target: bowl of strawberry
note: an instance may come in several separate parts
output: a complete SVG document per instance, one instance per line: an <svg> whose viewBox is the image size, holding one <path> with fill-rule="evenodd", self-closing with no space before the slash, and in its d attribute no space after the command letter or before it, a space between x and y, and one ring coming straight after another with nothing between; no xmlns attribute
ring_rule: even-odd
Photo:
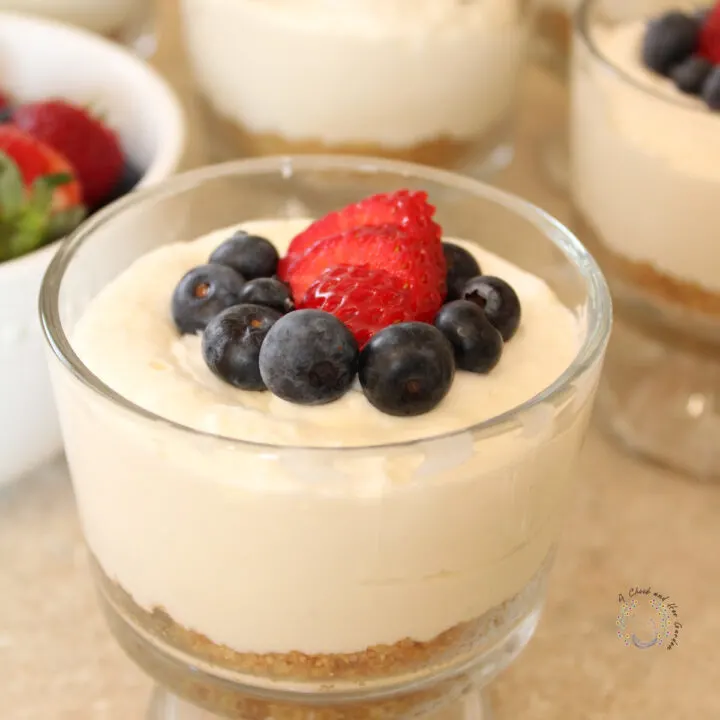
<svg viewBox="0 0 720 720"><path fill-rule="evenodd" d="M133 189L161 181L177 170L185 150L185 123L180 104L169 86L154 70L119 46L85 31L48 20L11 13L0 13L0 291L5 299L0 305L0 480L0 485L35 468L61 450L61 440L43 355L36 309L40 282L60 240L98 210Z"/></svg>

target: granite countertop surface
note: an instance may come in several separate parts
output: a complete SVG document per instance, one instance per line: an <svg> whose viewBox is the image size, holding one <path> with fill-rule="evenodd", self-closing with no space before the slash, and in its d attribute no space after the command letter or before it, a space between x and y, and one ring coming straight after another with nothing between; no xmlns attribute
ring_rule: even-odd
<svg viewBox="0 0 720 720"><path fill-rule="evenodd" d="M720 720L720 487L700 484L625 456L593 426L578 467L578 490L551 580L548 604L536 636L519 660L492 685L489 692L499 720ZM107 632L94 598L68 474L60 461L0 492L0 716L5 720L133 720L143 718L151 683L121 652ZM568 201L543 177L540 152L562 125L565 99L560 85L537 70L529 71L525 84L517 160L500 182L566 220L568 216ZM654 589L674 603L682 627L673 650L628 648L617 638L618 595L636 587ZM184 96L194 125L196 121L189 82L180 50L174 0L161 0L161 46L155 61ZM193 165L203 157L201 133L192 132Z"/></svg>

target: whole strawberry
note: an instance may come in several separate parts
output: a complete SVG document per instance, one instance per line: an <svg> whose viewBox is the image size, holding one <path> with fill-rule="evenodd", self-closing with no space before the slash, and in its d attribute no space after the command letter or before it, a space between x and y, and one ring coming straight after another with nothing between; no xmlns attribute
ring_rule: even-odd
<svg viewBox="0 0 720 720"><path fill-rule="evenodd" d="M416 320L417 311L412 294L401 279L382 269L375 269L368 266L351 266L339 265L328 269L310 286L300 304L302 308L316 309L331 313L345 324L354 335L360 349L380 330L394 324Z"/></svg>
<svg viewBox="0 0 720 720"><path fill-rule="evenodd" d="M73 167L60 153L13 126L0 126L0 261L16 258L60 237L76 227L82 220L85 214L80 187Z"/></svg>
<svg viewBox="0 0 720 720"><path fill-rule="evenodd" d="M73 105L63 100L50 100L23 105L14 110L13 119L15 125L42 142L54 148L68 159L75 169L82 188L85 204L92 208L107 199L121 179L124 165L124 155L116 134L84 108Z"/></svg>

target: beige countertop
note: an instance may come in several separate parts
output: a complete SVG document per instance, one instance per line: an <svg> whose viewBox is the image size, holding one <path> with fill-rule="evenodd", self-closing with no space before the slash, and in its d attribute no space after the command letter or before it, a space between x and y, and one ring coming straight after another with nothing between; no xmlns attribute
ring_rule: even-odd
<svg viewBox="0 0 720 720"><path fill-rule="evenodd" d="M493 684L490 692L499 720L720 720L720 488L700 485L624 456L593 428L578 467L579 489L553 574L547 608L535 639L514 666ZM151 683L123 655L107 632L94 599L68 475L62 461L0 493L0 717L4 720L133 720L142 718ZM541 179L538 146L563 119L562 88L535 70L527 79L518 158L501 183L542 205L562 219L568 217L568 202ZM626 648L616 637L618 594L636 586L651 586L674 601L683 628L673 651ZM171 0L164 0L161 47L156 61L185 95L190 88L178 52ZM203 154L198 134L193 137L195 163Z"/></svg>

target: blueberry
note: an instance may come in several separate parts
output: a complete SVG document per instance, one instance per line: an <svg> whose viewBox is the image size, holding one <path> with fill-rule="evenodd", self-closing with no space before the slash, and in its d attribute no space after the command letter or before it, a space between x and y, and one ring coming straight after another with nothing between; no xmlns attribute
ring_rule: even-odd
<svg viewBox="0 0 720 720"><path fill-rule="evenodd" d="M701 22L696 18L678 11L671 11L652 21L648 25L643 42L642 53L643 61L648 68L663 75L668 75L674 66L684 61L695 52L698 46L701 27Z"/></svg>
<svg viewBox="0 0 720 720"><path fill-rule="evenodd" d="M431 325L418 322L409 322L390 326L375 334L361 352L359 364L359 380L369 402L380 411L393 416L415 416L429 412L443 400L449 391L454 377L455 367L452 347L440 331Z"/></svg>
<svg viewBox="0 0 720 720"><path fill-rule="evenodd" d="M305 309L289 313L278 320L267 335L260 352L260 371L262 378L269 390L279 397L290 402L306 405L317 405L329 403L341 397L349 390L357 371L358 353L357 342L348 328L331 314L318 310Z"/></svg>
<svg viewBox="0 0 720 720"><path fill-rule="evenodd" d="M13 116L13 109L10 105L6 105L0 108L0 124L7 124L12 122Z"/></svg>
<svg viewBox="0 0 720 720"><path fill-rule="evenodd" d="M465 300L457 300L442 307L435 319L435 325L449 341L453 348L457 368L476 373L488 373L499 363L503 349L503 340L499 331L490 323L482 309L472 302Z"/></svg>
<svg viewBox="0 0 720 720"><path fill-rule="evenodd" d="M228 383L241 389L257 391L267 389L260 374L259 363L260 348L270 328L282 317L281 313L271 308L250 304L243 304L228 308L212 319L206 327L202 337L202 353L207 366L217 376Z"/></svg>
<svg viewBox="0 0 720 720"><path fill-rule="evenodd" d="M448 242L443 242L442 245L447 267L447 276L446 274L448 292L447 297L448 301L458 299L465 283L471 278L481 274L481 270L476 260L472 254L463 248Z"/></svg>
<svg viewBox="0 0 720 720"><path fill-rule="evenodd" d="M239 304L240 292L244 284L244 278L228 267L221 265L202 265L191 270L181 279L172 296L171 308L173 320L181 334L191 334L203 331L210 320L228 307Z"/></svg>
<svg viewBox="0 0 720 720"><path fill-rule="evenodd" d="M239 230L229 239L216 248L210 257L209 262L230 266L248 280L263 277L272 277L276 272L279 259L277 249L266 239L258 236L250 235L246 231Z"/></svg>
<svg viewBox="0 0 720 720"><path fill-rule="evenodd" d="M241 302L265 306L278 310L279 312L286 313L294 310L294 304L288 286L279 280L272 278L257 278L246 283L243 287L240 293L240 298Z"/></svg>
<svg viewBox="0 0 720 720"><path fill-rule="evenodd" d="M702 91L702 97L711 110L720 110L720 64L719 66L715 66L705 81Z"/></svg>
<svg viewBox="0 0 720 720"><path fill-rule="evenodd" d="M712 63L704 58L697 56L693 56L674 67L669 75L678 89L682 92L690 94L699 94L713 67Z"/></svg>
<svg viewBox="0 0 720 720"><path fill-rule="evenodd" d="M506 282L499 278L491 276L479 276L468 281L463 290L462 299L468 300L479 306L484 312L490 322L500 333L505 342L509 341L516 333L521 319L521 307L519 299L513 288Z"/></svg>

